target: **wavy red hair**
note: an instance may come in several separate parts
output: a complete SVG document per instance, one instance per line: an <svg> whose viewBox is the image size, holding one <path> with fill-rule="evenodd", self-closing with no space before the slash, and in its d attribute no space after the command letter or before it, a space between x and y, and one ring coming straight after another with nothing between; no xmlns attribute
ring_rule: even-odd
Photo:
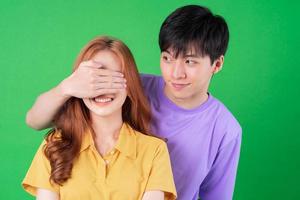
<svg viewBox="0 0 300 200"><path fill-rule="evenodd" d="M92 131L91 121L89 111L82 99L71 97L62 107L54 118L54 122L55 128L49 131L46 137L46 143L44 151L45 155L50 160L51 169L50 182L61 185L70 178L74 161L79 153L83 136L88 130ZM81 51L76 60L73 70L74 72L82 61L90 60L96 53L102 50L108 50L116 54L120 58L122 65L122 71L127 81L127 93L128 95L122 107L122 115L123 121L129 124L135 130L148 135L151 135L150 130L150 125L151 117L149 104L147 98L144 93L136 65L132 54L128 47L120 40L106 36L102 36L94 39L87 44Z"/></svg>

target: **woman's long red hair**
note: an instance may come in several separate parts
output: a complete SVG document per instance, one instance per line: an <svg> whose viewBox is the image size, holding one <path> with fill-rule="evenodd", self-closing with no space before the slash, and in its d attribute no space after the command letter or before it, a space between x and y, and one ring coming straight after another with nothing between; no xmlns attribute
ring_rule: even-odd
<svg viewBox="0 0 300 200"><path fill-rule="evenodd" d="M51 168L50 182L61 185L71 177L71 173L74 161L78 155L80 150L82 139L87 130L92 130L91 121L88 109L80 98L71 97L62 107L54 118L54 122L55 128L49 131L45 138L47 142L45 146L44 153L50 162ZM112 38L113 37L101 36L103 37L98 37L88 43L82 50L76 60L73 70L74 72L76 70L81 62L91 59L96 53L102 50L108 50L116 54L122 62L122 71L127 81L127 93L128 95L122 108L122 113L123 121L129 124L134 129L144 134L151 135L150 130L150 125L151 117L149 104L147 98L144 93L141 82L133 56L130 50L122 41Z"/></svg>

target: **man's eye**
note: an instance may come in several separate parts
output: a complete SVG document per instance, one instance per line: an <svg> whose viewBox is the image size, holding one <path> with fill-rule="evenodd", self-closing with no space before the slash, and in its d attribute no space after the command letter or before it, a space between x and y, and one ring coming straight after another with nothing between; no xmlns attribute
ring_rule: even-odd
<svg viewBox="0 0 300 200"><path fill-rule="evenodd" d="M167 61L168 62L172 61L171 60L169 57L165 56L163 56L163 60Z"/></svg>
<svg viewBox="0 0 300 200"><path fill-rule="evenodd" d="M186 60L186 63L192 65L192 64L196 64L197 62L193 60Z"/></svg>

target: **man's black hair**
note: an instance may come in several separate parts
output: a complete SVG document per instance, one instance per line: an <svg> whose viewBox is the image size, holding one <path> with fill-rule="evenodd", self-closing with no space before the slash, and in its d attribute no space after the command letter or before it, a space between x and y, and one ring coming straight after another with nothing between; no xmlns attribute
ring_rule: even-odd
<svg viewBox="0 0 300 200"><path fill-rule="evenodd" d="M183 56L190 53L191 49L195 55L205 56L208 55L212 63L218 58L222 55L225 55L227 49L229 38L229 33L227 24L223 17L217 15L213 15L211 11L208 8L197 5L187 5L177 9L168 16L163 23L160 30L159 37L159 45L162 52L167 50L171 50L176 58L180 55Z"/></svg>

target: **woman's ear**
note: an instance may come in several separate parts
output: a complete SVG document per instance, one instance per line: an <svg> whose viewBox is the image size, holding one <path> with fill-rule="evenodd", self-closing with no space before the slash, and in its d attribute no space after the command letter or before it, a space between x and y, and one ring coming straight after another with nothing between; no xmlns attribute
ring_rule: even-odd
<svg viewBox="0 0 300 200"><path fill-rule="evenodd" d="M224 56L222 55L214 61L213 66L213 74L215 74L222 70L222 69L224 62Z"/></svg>

